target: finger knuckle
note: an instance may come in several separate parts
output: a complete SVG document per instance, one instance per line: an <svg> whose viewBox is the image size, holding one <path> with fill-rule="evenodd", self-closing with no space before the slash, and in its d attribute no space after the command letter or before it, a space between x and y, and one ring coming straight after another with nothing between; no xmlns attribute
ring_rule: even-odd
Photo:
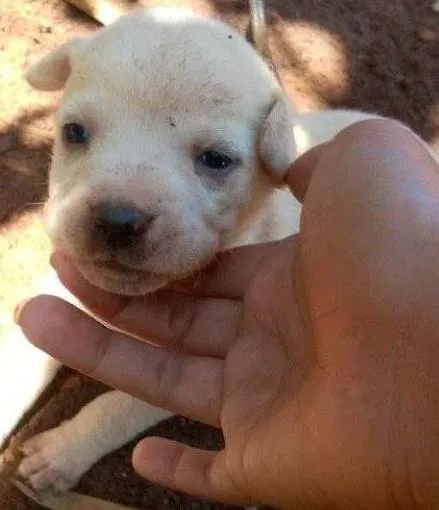
<svg viewBox="0 0 439 510"><path fill-rule="evenodd" d="M182 369L181 360L177 353L166 351L168 352L163 352L163 354L155 367L154 379L156 383L156 389L155 393L157 396L158 404L166 408L169 402L171 401L174 394L180 383Z"/></svg>
<svg viewBox="0 0 439 510"><path fill-rule="evenodd" d="M179 299L175 301L170 309L168 321L168 330L172 333L174 348L183 353L188 347L190 334L194 325L196 314L196 307L193 305L189 306L187 301Z"/></svg>

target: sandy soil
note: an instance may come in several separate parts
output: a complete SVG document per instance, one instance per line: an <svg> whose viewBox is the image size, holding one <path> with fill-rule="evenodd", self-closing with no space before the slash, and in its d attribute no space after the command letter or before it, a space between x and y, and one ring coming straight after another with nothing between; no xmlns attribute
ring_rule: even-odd
<svg viewBox="0 0 439 510"><path fill-rule="evenodd" d="M439 140L439 17L428 0L313 0L274 0L267 3L276 14L271 19L271 36L275 57L286 85L300 109L343 106L378 112L404 121L434 145ZM6 329L15 303L27 295L35 282L46 270L50 247L42 228L41 204L45 196L52 135L51 118L57 96L33 92L22 79L22 71L30 61L74 35L91 33L98 26L61 0L0 0L0 340ZM131 444L99 463L81 482L80 491L147 509L188 508L221 508L146 484L133 474L129 461ZM68 371L52 386L52 397L37 417L20 432L25 435L49 427L70 416L85 402L101 391L103 387ZM153 432L207 447L218 447L221 443L220 433L177 416ZM242 0L194 1L187 3L231 22L244 31L247 23L246 3ZM38 509L11 489L1 503L2 510Z"/></svg>

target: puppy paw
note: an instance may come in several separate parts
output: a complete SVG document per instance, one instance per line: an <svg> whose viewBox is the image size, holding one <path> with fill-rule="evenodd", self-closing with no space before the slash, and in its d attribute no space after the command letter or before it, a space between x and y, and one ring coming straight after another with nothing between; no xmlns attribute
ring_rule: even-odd
<svg viewBox="0 0 439 510"><path fill-rule="evenodd" d="M22 445L21 450L24 457L18 468L18 475L27 485L37 491L50 491L56 493L62 493L76 485L82 475L90 466L85 456L81 456L80 446L73 436L67 432L69 427L61 426L34 436Z"/></svg>

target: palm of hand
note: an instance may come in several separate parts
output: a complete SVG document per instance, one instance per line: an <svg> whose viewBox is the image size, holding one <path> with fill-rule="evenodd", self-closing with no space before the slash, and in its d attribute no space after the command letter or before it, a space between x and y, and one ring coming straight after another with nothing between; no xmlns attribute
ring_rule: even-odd
<svg viewBox="0 0 439 510"><path fill-rule="evenodd" d="M239 311L234 322L226 327L230 333L229 346L224 358L222 398L220 409L220 422L225 438L225 450L216 459L221 466L211 468L211 476L229 477L244 503L256 494L266 495L267 489L278 496L282 494L282 486L275 487L271 481L264 487L264 473L278 469L276 465L278 458L284 454L284 444L276 439L282 436L285 423L278 415L288 413L292 432L296 426L300 429L297 396L313 363L314 351L312 343L303 332L306 328L306 309L301 301L302 291L301 287L298 237L294 236L271 246L258 262L241 298L234 302ZM227 480L214 480L217 485L227 484ZM258 480L256 485L248 486L248 480Z"/></svg>

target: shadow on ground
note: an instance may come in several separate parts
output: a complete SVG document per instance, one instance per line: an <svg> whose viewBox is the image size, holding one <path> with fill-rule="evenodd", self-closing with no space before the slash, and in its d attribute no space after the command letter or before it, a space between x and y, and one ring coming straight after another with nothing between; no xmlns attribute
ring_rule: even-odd
<svg viewBox="0 0 439 510"><path fill-rule="evenodd" d="M292 2L280 0L267 0L268 8L277 14L269 17L273 33L272 43L284 74L293 73L306 78L323 104L332 107L357 108L396 118L406 123L428 140L434 139L439 134L439 122L436 109L439 102L439 14L432 10L430 0L368 0L340 0L336 2L328 0L296 0ZM345 76L339 76L334 86L329 86L321 71L327 57L324 52L316 58L311 58L318 53L319 35L323 31L331 38L333 47L339 45L345 61ZM243 15L243 2L234 0L220 0L214 3L219 13L225 18ZM307 34L303 34L306 25L312 30ZM296 39L300 26L302 39ZM308 49L303 53L304 45L308 45ZM332 74L327 68L326 75Z"/></svg>
<svg viewBox="0 0 439 510"><path fill-rule="evenodd" d="M47 174L50 161L50 141L38 139L38 136L29 137L32 127L36 122L46 119L52 112L49 108L44 107L26 111L20 115L2 132L11 136L13 140L9 149L0 155L0 227L7 226L21 214L41 207L47 195Z"/></svg>

